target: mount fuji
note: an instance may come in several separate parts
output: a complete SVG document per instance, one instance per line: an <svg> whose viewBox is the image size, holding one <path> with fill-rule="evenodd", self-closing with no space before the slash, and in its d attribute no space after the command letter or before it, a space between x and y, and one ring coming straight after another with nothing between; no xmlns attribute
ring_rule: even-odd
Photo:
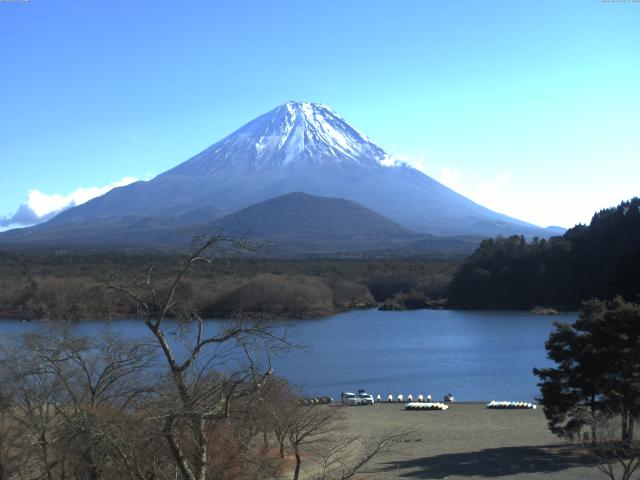
<svg viewBox="0 0 640 480"><path fill-rule="evenodd" d="M47 222L34 227L6 232L0 236L0 243L22 241L63 244L65 239L81 240L107 236L124 242L132 229L145 241L160 241L163 232L192 225L206 225L249 206L297 191L318 197L330 197L354 202L414 233L442 236L489 236L518 234L546 237L552 232L539 227L482 207L407 164L394 162L387 152L349 124L328 106L303 102L288 102L260 116L188 160L148 181L140 181L111 191L82 205L66 210Z"/></svg>

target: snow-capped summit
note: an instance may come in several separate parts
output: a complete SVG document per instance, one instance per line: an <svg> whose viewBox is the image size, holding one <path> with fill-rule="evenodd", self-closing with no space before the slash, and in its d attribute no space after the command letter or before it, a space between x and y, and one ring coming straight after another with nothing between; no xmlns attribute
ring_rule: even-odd
<svg viewBox="0 0 640 480"><path fill-rule="evenodd" d="M266 168L290 166L301 166L331 162L353 162L363 165L376 166L383 165L389 157L385 151L349 124L328 106L316 103L289 101L282 105L250 122L173 171L175 174L185 169L196 170L205 175L214 173L224 166L228 167L229 163L250 168Z"/></svg>
<svg viewBox="0 0 640 480"><path fill-rule="evenodd" d="M338 160L348 160L369 162L378 158L382 159L386 154L382 149L352 127L326 105L311 103L290 101L266 115L267 122L253 122L238 132L260 134L255 146L258 160L267 159L273 161L274 157L284 164L303 158L319 160L328 157Z"/></svg>

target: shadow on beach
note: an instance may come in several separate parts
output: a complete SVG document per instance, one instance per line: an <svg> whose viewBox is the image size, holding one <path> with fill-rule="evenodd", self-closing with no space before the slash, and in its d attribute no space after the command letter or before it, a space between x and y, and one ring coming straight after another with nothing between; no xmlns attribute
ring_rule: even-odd
<svg viewBox="0 0 640 480"><path fill-rule="evenodd" d="M522 446L518 447L506 447L486 449L472 452L444 454L410 460L391 462L387 463L384 471L397 470L400 478L431 478L442 479L453 476L477 476L491 478L496 478L521 474L551 474L575 467L592 465L585 458L570 454L567 450L559 446Z"/></svg>

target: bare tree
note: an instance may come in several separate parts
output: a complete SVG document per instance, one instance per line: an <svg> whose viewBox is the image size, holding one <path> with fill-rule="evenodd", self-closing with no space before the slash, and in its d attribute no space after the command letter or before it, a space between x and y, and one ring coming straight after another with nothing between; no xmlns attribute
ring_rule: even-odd
<svg viewBox="0 0 640 480"><path fill-rule="evenodd" d="M288 415L286 427L287 435L290 443L294 451L296 462L293 479L298 480L302 464L303 452L314 450L320 445L330 441L327 435L335 430L336 424L341 412L336 408L325 406L311 406L297 405Z"/></svg>
<svg viewBox="0 0 640 480"><path fill-rule="evenodd" d="M163 422L162 432L181 475L186 480L203 480L207 477L208 450L210 443L208 432L216 423L230 418L232 404L240 399L254 395L265 385L272 374L270 356L273 350L287 346L283 332L266 324L246 323L230 323L220 328L207 329L199 315L188 309L178 293L184 277L199 264L211 264L214 260L210 250L228 241L218 236L208 240L186 259L182 267L165 289L158 288L154 283L151 268L143 286L112 286L108 287L135 301L139 308L146 326L153 336L162 353L169 374L171 389L167 393L161 418ZM169 337L171 332L176 333L174 342Z"/></svg>
<svg viewBox="0 0 640 480"><path fill-rule="evenodd" d="M130 424L135 404L153 391L152 385L143 381L142 373L148 370L154 352L147 344L129 341L106 333L98 339L73 335L66 329L24 334L4 350L0 363L2 383L8 386L7 397L10 401L11 422L24 428L27 444L20 450L25 459L31 459L28 469L31 478L63 479L69 477L93 479L104 478L103 471L119 472L118 478L139 478L129 467L128 445L117 445L117 429Z"/></svg>
<svg viewBox="0 0 640 480"><path fill-rule="evenodd" d="M299 478L303 458L310 458L323 479L351 478L361 472L367 463L386 448L388 438L375 445L334 435L339 425L340 408L304 405L284 381L273 377L271 354L291 348L283 325L249 322L205 322L193 309L181 284L188 274L200 264L208 265L215 260L207 251L223 239L211 239L187 259L171 280L155 282L150 268L143 283L102 287L136 304L149 334L146 340L123 339L108 332L96 338L73 334L71 329L55 329L22 335L0 353L0 382L7 387L8 408L0 408L0 428L4 439L17 432L25 440L6 449L0 440L0 473L22 478L54 480L155 480L258 479L275 477L288 443L296 455L295 479ZM278 440L280 459L270 453L269 442L274 437ZM12 421L4 424L2 414Z"/></svg>
<svg viewBox="0 0 640 480"><path fill-rule="evenodd" d="M341 436L327 443L327 448L316 453L313 460L320 465L320 471L313 480L346 480L360 475L372 473L364 470L370 464L372 460L378 456L391 453L393 444L405 438L410 432L394 431L388 431L372 441L364 441L358 437Z"/></svg>
<svg viewBox="0 0 640 480"><path fill-rule="evenodd" d="M303 458L309 458L312 465L306 477L316 480L346 480L365 473L364 469L374 458L390 452L392 444L406 437L409 432L395 431L386 432L377 438L366 441L357 436L346 435L343 426L343 412L340 407L314 404L306 405L298 401L289 403L289 409L285 411L287 437L294 451L296 462L293 479L299 480Z"/></svg>
<svg viewBox="0 0 640 480"><path fill-rule="evenodd" d="M79 337L65 333L62 337L31 334L29 340L43 369L58 379L63 390L62 404L57 406L62 422L60 434L67 447L73 445L78 456L68 456L74 461L73 468L86 473L90 480L101 478L106 465L113 469L115 459L122 465L123 472L133 476L127 469L128 459L113 442L117 423L115 419L130 412L135 403L153 391L153 385L146 383L143 374L147 372L153 361L153 349L147 344L114 336L106 333L98 338Z"/></svg>
<svg viewBox="0 0 640 480"><path fill-rule="evenodd" d="M13 478L23 473L28 462L28 458L24 454L25 440L26 432L24 427L18 423L14 422L12 418L12 404L9 398L0 394L0 480L5 480Z"/></svg>
<svg viewBox="0 0 640 480"><path fill-rule="evenodd" d="M291 417L299 406L297 397L286 381L275 378L270 382L260 391L258 411L262 416L260 424L263 430L264 446L267 447L269 434L272 434L278 445L278 451L280 459L285 459L285 447L288 440L288 430Z"/></svg>
<svg viewBox="0 0 640 480"><path fill-rule="evenodd" d="M594 462L598 470L611 480L631 480L637 472L640 472L640 438L636 435L621 441L621 432L625 427L619 414L609 411L597 413L591 420L590 424L596 427L591 430L596 435L589 439L589 435L584 435L577 440L580 451Z"/></svg>

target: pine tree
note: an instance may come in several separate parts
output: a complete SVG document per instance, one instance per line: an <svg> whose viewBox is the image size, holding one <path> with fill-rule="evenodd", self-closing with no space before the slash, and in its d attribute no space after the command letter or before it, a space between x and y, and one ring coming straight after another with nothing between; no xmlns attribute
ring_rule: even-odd
<svg viewBox="0 0 640 480"><path fill-rule="evenodd" d="M556 364L555 368L534 369L534 374L539 375L543 406L551 431L562 436L571 436L581 431L584 426L591 425L592 440L596 435L597 415L619 415L622 423L622 441L628 441L633 438L634 420L640 416L640 305L625 302L619 297L610 302L591 300L584 303L578 320L572 325L558 323L546 344L548 355Z"/></svg>

